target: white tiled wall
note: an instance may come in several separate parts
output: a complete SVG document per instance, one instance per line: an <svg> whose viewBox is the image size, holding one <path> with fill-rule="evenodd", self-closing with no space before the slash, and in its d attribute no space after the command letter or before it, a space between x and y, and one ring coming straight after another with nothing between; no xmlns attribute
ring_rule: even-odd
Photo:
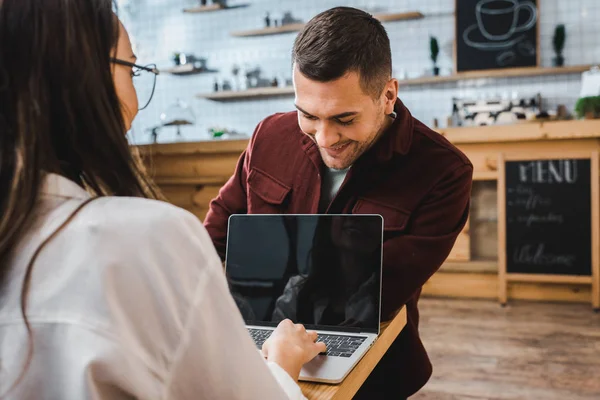
<svg viewBox="0 0 600 400"><path fill-rule="evenodd" d="M290 10L295 18L306 21L319 12L332 7L342 5L357 7L373 12L397 12L419 10L427 16L420 20L383 23L391 39L395 77L416 77L431 69L428 46L429 35L437 36L442 49L438 61L442 74L450 74L452 69L452 44L454 37L454 0L301 0L228 0L229 5L250 4L242 8L198 14L183 14L182 8L198 5L199 0L119 0L119 14L130 34L141 63L155 63L162 67L170 67L172 53L178 51L191 53L208 58L209 67L218 69L219 73L183 77L164 74L159 75L155 96L149 107L140 113L132 129L131 136L133 143L147 143L150 139L147 129L160 123L159 115L178 99L188 102L196 117L196 124L182 130L184 140L199 140L208 138L206 131L211 127L220 126L250 134L261 119L275 112L293 110L293 96L270 99L250 99L228 102L217 102L195 98L196 93L212 91L215 78L232 80L231 68L233 64L259 65L266 76L290 77L291 49L296 33L258 37L235 38L230 35L230 31L262 28L267 10L274 16ZM416 116L429 126L436 117L442 127L451 109L451 99L455 96L483 97L492 95L511 96L515 93L526 96L541 93L550 108L562 103L572 110L580 90L580 74L543 77L486 79L402 88L400 97ZM566 24L567 40L564 54L567 65L591 64L600 62L600 0L537 0L540 7L541 65L552 65L552 37L555 25L561 23ZM176 141L175 129L162 129L158 142Z"/></svg>

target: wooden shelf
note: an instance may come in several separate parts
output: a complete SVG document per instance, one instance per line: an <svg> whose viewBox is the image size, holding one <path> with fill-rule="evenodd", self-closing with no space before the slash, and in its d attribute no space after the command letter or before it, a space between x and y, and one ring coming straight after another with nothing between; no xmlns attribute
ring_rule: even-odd
<svg viewBox="0 0 600 400"><path fill-rule="evenodd" d="M305 25L304 23L295 23L276 27L271 27L259 29L232 32L231 35L237 37L244 37L261 36L301 31ZM374 17L382 22L387 22L420 19L425 17L422 13L415 11L410 12L379 14L374 15Z"/></svg>
<svg viewBox="0 0 600 400"><path fill-rule="evenodd" d="M416 11L399 13L375 14L374 17L382 22L388 22L408 20L413 20L425 18L423 13Z"/></svg>
<svg viewBox="0 0 600 400"><path fill-rule="evenodd" d="M254 88L242 91L226 91L201 94L197 95L198 98L213 100L230 100L252 98L261 98L281 96L292 95L294 94L294 87L288 87L282 88L276 87L266 87L262 88Z"/></svg>
<svg viewBox="0 0 600 400"><path fill-rule="evenodd" d="M433 84L471 79L491 78L514 77L540 76L579 73L589 70L592 65L583 65L579 66L559 67L544 67L524 68L478 71L461 73L448 76L428 77L404 80L398 81L401 87L426 84ZM293 87L287 87L285 88L261 88L251 89L244 91L238 91L218 92L198 95L197 97L213 100L226 100L256 98L262 98L275 96L294 95Z"/></svg>
<svg viewBox="0 0 600 400"><path fill-rule="evenodd" d="M246 4L231 6L224 6L220 4L211 4L213 5L200 6L189 8L183 10L184 13L200 13L216 11L233 9L235 8L239 8L249 6Z"/></svg>
<svg viewBox="0 0 600 400"><path fill-rule="evenodd" d="M194 68L193 64L189 63L191 64L187 64L165 69L160 69L160 72L175 75L193 75L207 73L213 73L218 72L218 70L204 69L198 69Z"/></svg>
<svg viewBox="0 0 600 400"><path fill-rule="evenodd" d="M182 10L186 13L199 13L216 11L225 9L224 5L218 4L211 4L213 5L199 6Z"/></svg>
<svg viewBox="0 0 600 400"><path fill-rule="evenodd" d="M281 26L275 27L271 27L259 29L232 32L231 35L237 37L245 37L262 36L300 31L304 27L305 23L297 23L293 24L289 24Z"/></svg>
<svg viewBox="0 0 600 400"><path fill-rule="evenodd" d="M581 73L591 69L592 65L580 65L576 66L554 67L527 67L521 68L499 69L476 71L465 72L444 76L433 76L408 79L400 81L400 86L406 86L452 82L470 79L495 78L516 77L523 77L568 74Z"/></svg>

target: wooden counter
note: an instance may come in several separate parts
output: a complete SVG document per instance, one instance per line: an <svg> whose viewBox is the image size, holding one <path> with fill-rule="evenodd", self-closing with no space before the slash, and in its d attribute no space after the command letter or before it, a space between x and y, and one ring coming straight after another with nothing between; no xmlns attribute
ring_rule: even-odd
<svg viewBox="0 0 600 400"><path fill-rule="evenodd" d="M497 265L497 235L496 182L498 175L497 157L500 152L529 154L533 152L556 153L583 150L587 151L600 150L600 120L579 120L574 121L539 122L497 126L442 129L438 131L460 148L474 164L474 179L471 214L469 222L457 240L455 247L443 268L425 285L423 293L427 295L497 299L498 288ZM238 159L247 144L247 140L241 140L149 145L140 147L142 153L147 156L149 169L169 200L175 204L189 210L203 220L209 201L217 195L219 189L233 173ZM523 299L590 302L591 292L589 285L538 283L513 283L509 289L509 297Z"/></svg>
<svg viewBox="0 0 600 400"><path fill-rule="evenodd" d="M216 197L219 190L232 174L240 156L247 146L248 140L217 140L213 141L169 143L139 146L140 152L145 161L149 173L154 179L170 202L193 213L202 221L207 213L210 200Z"/></svg>
<svg viewBox="0 0 600 400"><path fill-rule="evenodd" d="M453 262L449 259L438 273L433 276L425 286L423 290L424 295L497 299L498 293L498 267L497 202L498 154L505 153L527 155L539 153L560 155L569 152L600 150L600 120L577 120L518 124L506 126L497 126L442 129L438 131L464 152L474 164L474 177L470 223L467 228L470 235L470 260L466 262ZM591 302L591 289L589 285L573 284L533 283L512 283L509 287L509 298L532 300L579 302Z"/></svg>
<svg viewBox="0 0 600 400"><path fill-rule="evenodd" d="M300 385L305 396L310 400L342 400L351 399L357 392L391 345L405 326L407 321L406 309L404 306L390 322L382 323L381 327L380 336L370 349L342 382L337 385L316 383L301 382Z"/></svg>

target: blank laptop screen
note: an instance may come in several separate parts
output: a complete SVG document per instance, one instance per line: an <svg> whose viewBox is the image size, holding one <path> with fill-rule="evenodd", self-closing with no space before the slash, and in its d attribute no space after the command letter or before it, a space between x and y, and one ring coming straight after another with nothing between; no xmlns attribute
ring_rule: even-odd
<svg viewBox="0 0 600 400"><path fill-rule="evenodd" d="M275 326L285 317L313 329L331 328L351 332L361 331L378 333L380 319L381 273L383 221L380 215L232 215L229 221L227 249L226 271L231 292L247 324L252 325Z"/></svg>

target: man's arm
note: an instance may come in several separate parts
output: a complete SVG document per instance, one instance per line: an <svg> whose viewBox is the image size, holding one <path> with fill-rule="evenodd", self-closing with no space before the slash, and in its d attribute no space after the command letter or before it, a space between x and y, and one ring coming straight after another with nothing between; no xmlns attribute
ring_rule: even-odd
<svg viewBox="0 0 600 400"><path fill-rule="evenodd" d="M252 155L261 135L265 141L264 135L269 129L278 113L266 118L259 123L255 129L250 139L247 148L240 156L233 175L220 190L216 198L210 202L209 210L204 220L204 225L210 235L217 252L222 260L225 260L226 250L227 234L229 217L233 214L245 214L248 212L247 185L252 163Z"/></svg>
<svg viewBox="0 0 600 400"><path fill-rule="evenodd" d="M465 225L469 211L473 169L471 165L462 165L453 171L435 186L423 203L412 215L408 232L389 238L384 242L382 304L382 318L388 319L414 295L440 267L451 251L457 237Z"/></svg>
<svg viewBox="0 0 600 400"><path fill-rule="evenodd" d="M210 208L204 220L204 225L208 232L219 255L223 261L225 257L229 215L246 213L247 209L246 190L247 172L247 166L249 149L246 149L239 158L234 174L219 191L218 196L210 202Z"/></svg>

